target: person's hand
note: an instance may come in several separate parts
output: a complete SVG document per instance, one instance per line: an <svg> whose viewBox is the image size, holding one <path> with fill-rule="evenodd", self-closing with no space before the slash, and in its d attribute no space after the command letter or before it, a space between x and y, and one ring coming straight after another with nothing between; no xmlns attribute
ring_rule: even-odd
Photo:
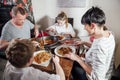
<svg viewBox="0 0 120 80"><path fill-rule="evenodd" d="M55 30L51 28L50 27L49 31L54 32Z"/></svg>
<svg viewBox="0 0 120 80"><path fill-rule="evenodd" d="M50 35L57 35L58 34L56 30L51 28L50 28L47 30Z"/></svg>
<svg viewBox="0 0 120 80"><path fill-rule="evenodd" d="M66 39L70 39L72 37L71 34L67 33L62 33L58 34L61 35L65 37Z"/></svg>
<svg viewBox="0 0 120 80"><path fill-rule="evenodd" d="M46 31L49 32L54 32L56 30L52 28L47 28Z"/></svg>
<svg viewBox="0 0 120 80"><path fill-rule="evenodd" d="M61 35L68 36L72 36L70 34L66 33L65 33Z"/></svg>
<svg viewBox="0 0 120 80"><path fill-rule="evenodd" d="M84 44L84 41L78 40L76 40L75 43L77 45Z"/></svg>
<svg viewBox="0 0 120 80"><path fill-rule="evenodd" d="M39 31L37 30L35 30L35 38L37 38L39 34Z"/></svg>
<svg viewBox="0 0 120 80"><path fill-rule="evenodd" d="M53 62L55 63L59 63L59 57L55 55L53 58Z"/></svg>
<svg viewBox="0 0 120 80"><path fill-rule="evenodd" d="M36 47L40 46L40 43L36 41L32 41L33 45Z"/></svg>
<svg viewBox="0 0 120 80"><path fill-rule="evenodd" d="M64 56L74 61L77 61L78 57L77 55L73 53L68 53L70 54L65 54Z"/></svg>

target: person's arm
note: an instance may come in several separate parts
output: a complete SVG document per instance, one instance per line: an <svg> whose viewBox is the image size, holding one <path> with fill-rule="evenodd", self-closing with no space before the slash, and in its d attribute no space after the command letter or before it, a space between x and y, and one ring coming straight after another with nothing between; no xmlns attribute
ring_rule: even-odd
<svg viewBox="0 0 120 80"><path fill-rule="evenodd" d="M0 50L2 50L6 48L9 44L9 42L5 40L0 40Z"/></svg>
<svg viewBox="0 0 120 80"><path fill-rule="evenodd" d="M53 62L55 63L56 73L60 76L60 80L65 80L65 75L63 70L59 63L59 59L56 55L54 58L53 56Z"/></svg>
<svg viewBox="0 0 120 80"><path fill-rule="evenodd" d="M34 26L34 31L35 37L38 37L39 33L39 30L37 25Z"/></svg>
<svg viewBox="0 0 120 80"><path fill-rule="evenodd" d="M81 57L78 56L78 55L71 53L70 54L66 54L65 56L70 59L78 62L86 72L90 75L92 71L92 67L84 62L81 58Z"/></svg>
<svg viewBox="0 0 120 80"><path fill-rule="evenodd" d="M51 26L46 29L46 30L49 35L57 35L58 34L56 29L56 25L55 27L56 24L55 24L53 25Z"/></svg>
<svg viewBox="0 0 120 80"><path fill-rule="evenodd" d="M30 27L30 30L33 30L34 33L32 34L35 35L35 37L38 37L39 33L39 30L37 25L32 23L32 22L27 19L26 18L25 24L26 22L26 25Z"/></svg>
<svg viewBox="0 0 120 80"><path fill-rule="evenodd" d="M92 44L91 42L84 41L78 40L75 42L78 46L79 45L81 44L86 46L90 48Z"/></svg>
<svg viewBox="0 0 120 80"><path fill-rule="evenodd" d="M56 24L53 25L48 27L46 30L49 31L55 32L56 31L55 26Z"/></svg>
<svg viewBox="0 0 120 80"><path fill-rule="evenodd" d="M83 41L82 44L90 48L92 43L90 42Z"/></svg>
<svg viewBox="0 0 120 80"><path fill-rule="evenodd" d="M92 67L86 63L81 59L81 56L80 58L77 54L76 56L78 57L74 60L77 61L88 74L91 75L92 69Z"/></svg>

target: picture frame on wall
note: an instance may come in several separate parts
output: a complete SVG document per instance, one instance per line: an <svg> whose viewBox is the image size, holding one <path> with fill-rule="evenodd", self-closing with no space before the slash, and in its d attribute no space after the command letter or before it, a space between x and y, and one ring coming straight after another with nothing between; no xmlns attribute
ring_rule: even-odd
<svg viewBox="0 0 120 80"><path fill-rule="evenodd" d="M84 8L86 5L86 0L57 0L57 7L64 8Z"/></svg>

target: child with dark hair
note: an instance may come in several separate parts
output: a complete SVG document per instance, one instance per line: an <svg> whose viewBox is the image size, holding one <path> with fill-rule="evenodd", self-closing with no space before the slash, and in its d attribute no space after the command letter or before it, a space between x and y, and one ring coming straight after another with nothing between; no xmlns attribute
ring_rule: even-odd
<svg viewBox="0 0 120 80"><path fill-rule="evenodd" d="M53 57L53 61L55 64L56 70L56 74L49 74L45 72L43 72L40 70L36 69L32 67L29 66L32 64L34 57L33 59L33 54L35 50L34 46L32 42L33 41L31 41L27 39L14 39L16 40L12 40L8 47L6 51L6 54L8 61L6 65L5 72L4 70L3 80L65 80L65 76L63 70L60 65L59 62L59 58L57 56Z"/></svg>
<svg viewBox="0 0 120 80"><path fill-rule="evenodd" d="M78 78L74 80L88 80L86 79L91 80L110 80L112 71L113 69L113 61L114 61L113 59L115 46L115 42L114 37L111 31L108 31L106 27L105 28L105 24L106 18L104 12L100 8L96 7L93 7L89 9L83 16L81 22L85 27L85 28L89 34L89 35L94 37L94 39L89 49L85 54L85 61L82 60L78 55L70 53L71 54L66 54L66 58L67 57L77 62L79 66L80 67L76 67L74 66L73 70L75 75L73 75L78 77ZM76 74L75 72L76 69Z"/></svg>

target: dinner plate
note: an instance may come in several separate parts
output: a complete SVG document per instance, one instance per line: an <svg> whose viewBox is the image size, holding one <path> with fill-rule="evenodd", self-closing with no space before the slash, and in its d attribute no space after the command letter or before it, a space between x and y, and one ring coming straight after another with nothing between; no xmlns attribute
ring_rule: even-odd
<svg viewBox="0 0 120 80"><path fill-rule="evenodd" d="M54 51L56 55L60 56L61 57L66 57L63 55L68 54L70 53L68 52L75 53L75 51L76 51L74 46L66 45L62 45L57 47L56 47ZM67 50L66 51L66 49L67 49ZM60 52L60 50L61 50L61 51Z"/></svg>
<svg viewBox="0 0 120 80"><path fill-rule="evenodd" d="M34 52L34 59L33 64L39 65L47 67L49 64L52 56L51 53L44 50L42 50ZM38 58L38 56L39 56L39 57Z"/></svg>
<svg viewBox="0 0 120 80"><path fill-rule="evenodd" d="M63 35L59 35L57 36L59 41L65 40L67 38Z"/></svg>

